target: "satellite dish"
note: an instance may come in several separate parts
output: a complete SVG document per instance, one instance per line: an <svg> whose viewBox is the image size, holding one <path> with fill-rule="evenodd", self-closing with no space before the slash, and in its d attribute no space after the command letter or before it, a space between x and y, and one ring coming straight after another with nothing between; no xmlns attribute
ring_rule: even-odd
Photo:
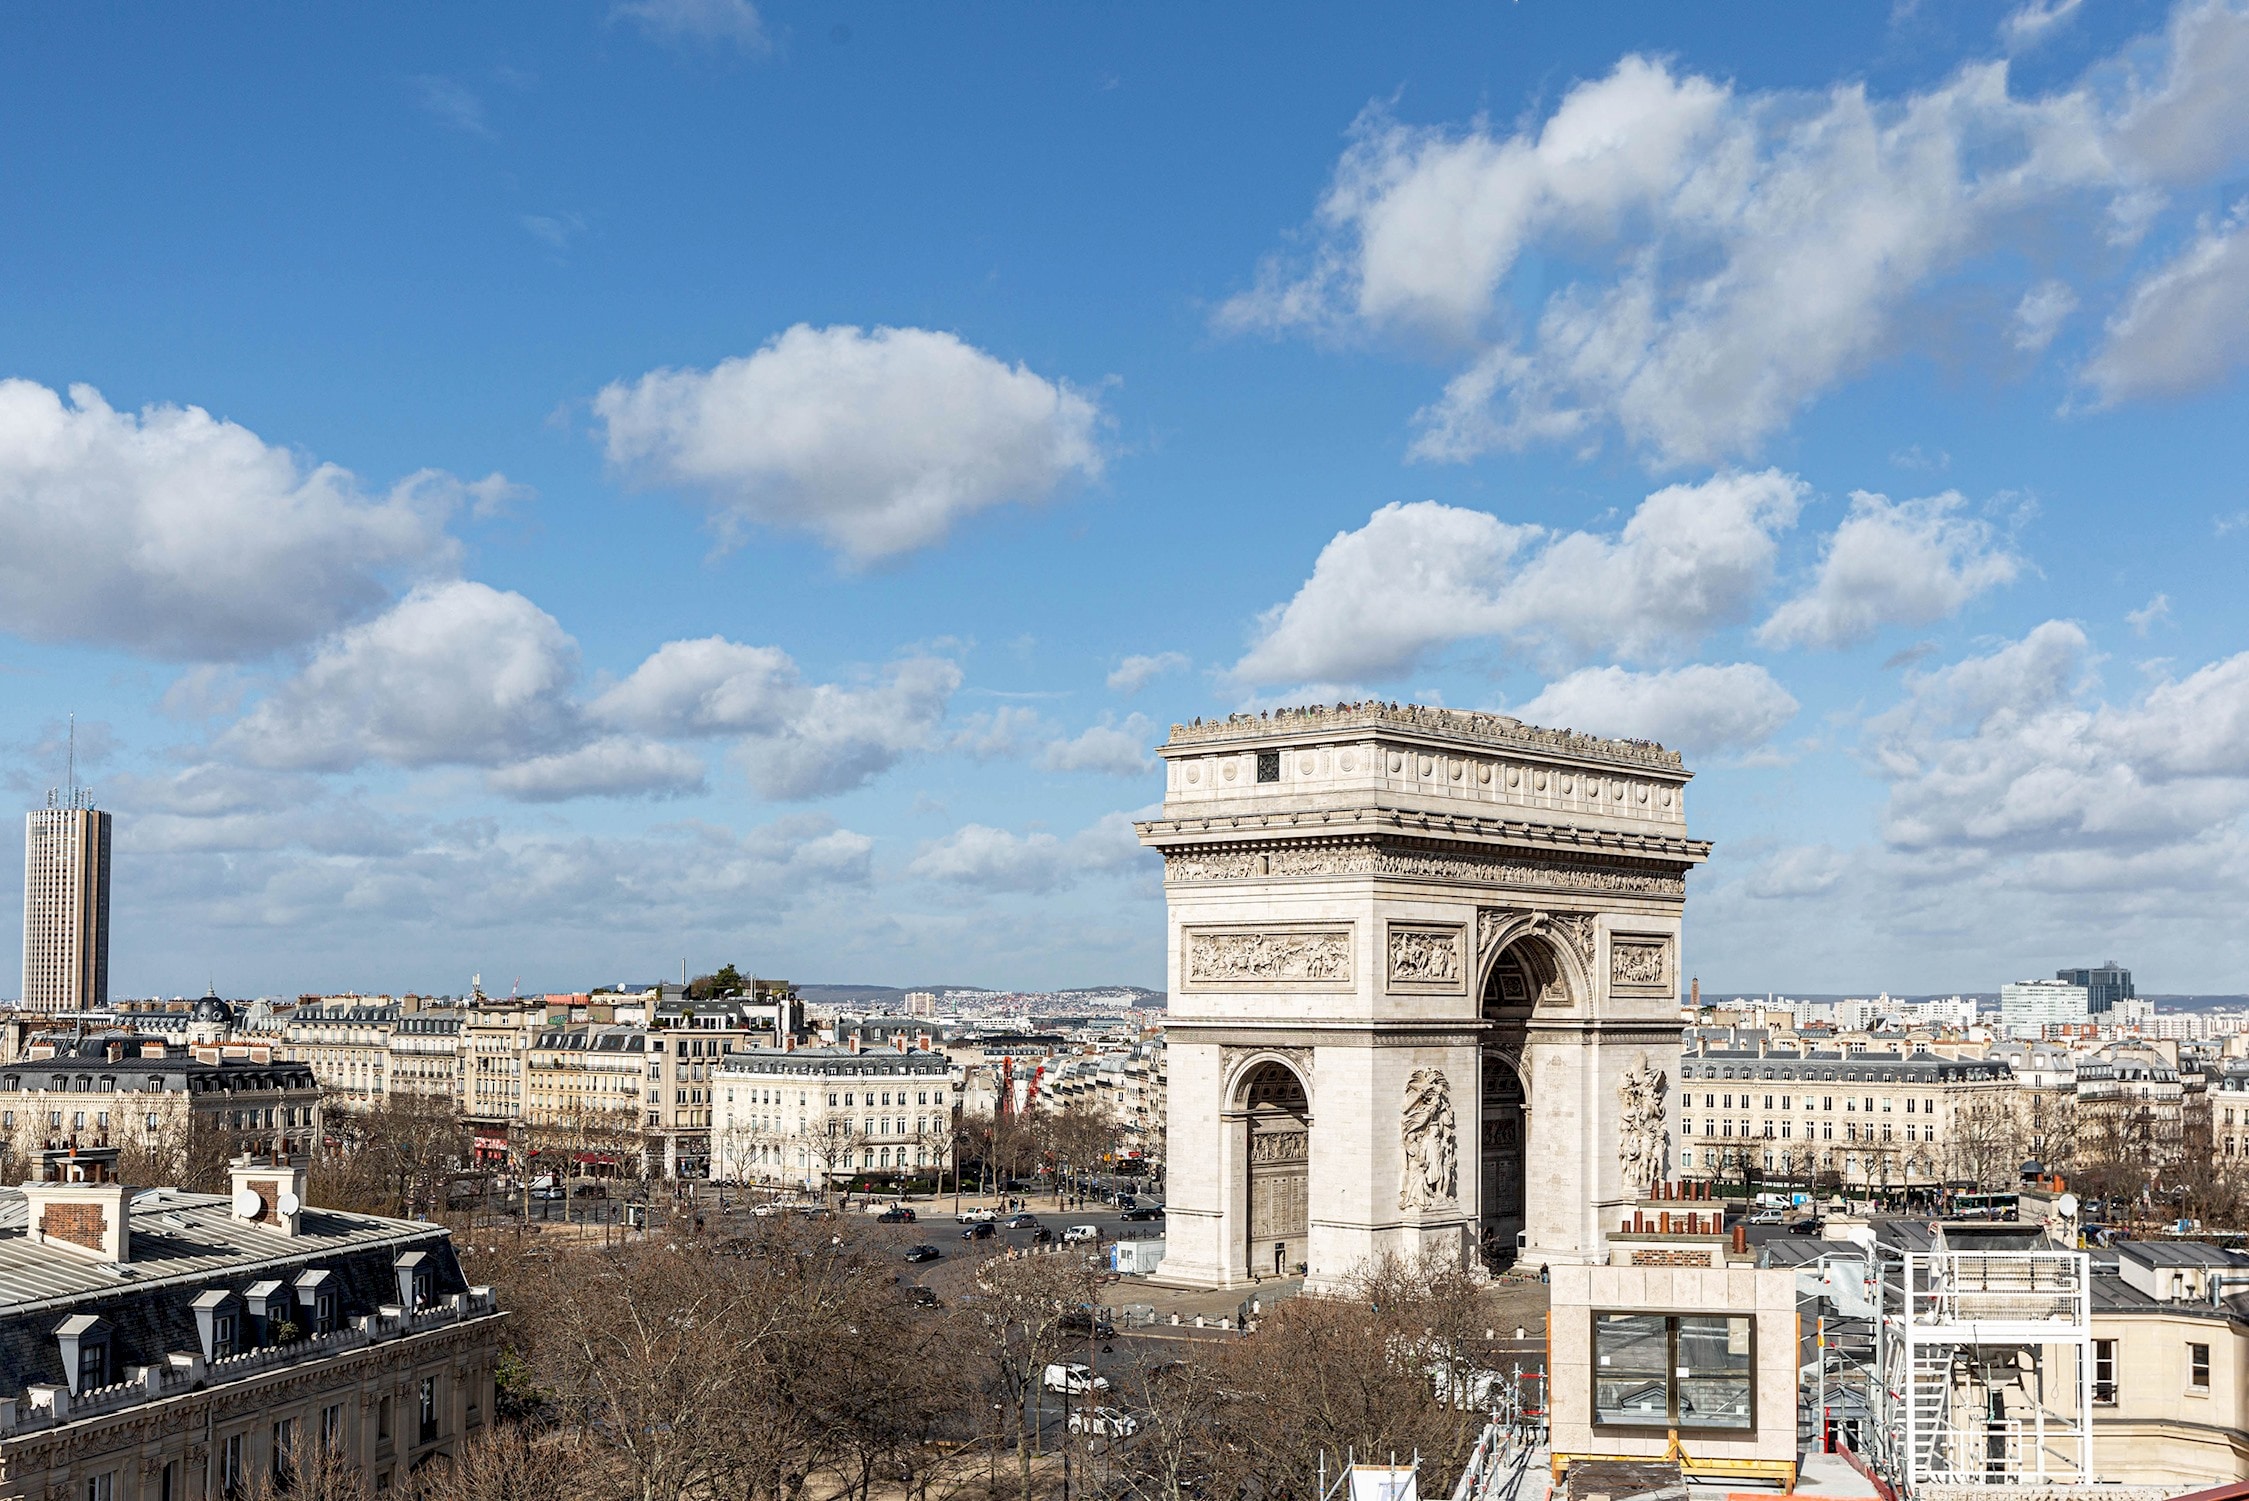
<svg viewBox="0 0 2249 1501"><path fill-rule="evenodd" d="M232 1205L235 1214L243 1218L252 1219L258 1218L263 1208L263 1200L255 1191L245 1186L237 1190L233 1196Z"/></svg>
<svg viewBox="0 0 2249 1501"><path fill-rule="evenodd" d="M293 1191L285 1189L278 1196L277 1207L280 1214L284 1216L293 1216L299 1213L302 1207L302 1201Z"/></svg>
<svg viewBox="0 0 2249 1501"><path fill-rule="evenodd" d="M2055 1210L2066 1219L2076 1218L2080 1208L2079 1200L2074 1194L2065 1192L2055 1202Z"/></svg>

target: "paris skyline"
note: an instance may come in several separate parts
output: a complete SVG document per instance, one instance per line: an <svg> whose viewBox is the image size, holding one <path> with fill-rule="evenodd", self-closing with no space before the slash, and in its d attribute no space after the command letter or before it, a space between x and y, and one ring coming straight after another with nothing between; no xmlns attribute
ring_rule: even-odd
<svg viewBox="0 0 2249 1501"><path fill-rule="evenodd" d="M1538 6L1160 16L827 11L716 0L606 6L210 16L22 8L0 20L0 627L0 776L24 810L62 779L67 715L78 714L78 773L115 817L113 992L459 989L472 971L559 989L731 961L813 981L1164 986L1161 870L1131 835L1163 790L1152 752L1173 721L1360 696L1486 710L1682 750L1691 830L1716 852L1690 879L1682 967L1711 991L1950 992L2126 954L2149 993L2249 992L2249 945L2235 933L2249 777L2241 351L2249 345L2248 20L2236 6L2034 3L1757 19L1629 6L1589 18Z"/></svg>

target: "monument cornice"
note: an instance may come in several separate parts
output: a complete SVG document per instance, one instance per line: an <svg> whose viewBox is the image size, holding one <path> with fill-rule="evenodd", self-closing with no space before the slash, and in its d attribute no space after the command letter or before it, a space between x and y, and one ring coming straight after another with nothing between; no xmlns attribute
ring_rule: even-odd
<svg viewBox="0 0 2249 1501"><path fill-rule="evenodd" d="M1541 852L1614 854L1694 865L1709 858L1711 841L1631 830L1408 808L1361 807L1202 815L1147 820L1134 824L1142 843L1162 850L1175 845L1328 839L1387 835L1439 840L1471 847Z"/></svg>

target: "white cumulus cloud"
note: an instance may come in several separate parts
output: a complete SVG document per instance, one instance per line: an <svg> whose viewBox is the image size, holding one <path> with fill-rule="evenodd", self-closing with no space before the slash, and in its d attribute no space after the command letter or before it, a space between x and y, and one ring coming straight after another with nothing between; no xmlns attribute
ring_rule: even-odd
<svg viewBox="0 0 2249 1501"><path fill-rule="evenodd" d="M589 711L598 722L633 734L674 738L735 737L731 756L761 795L789 801L857 788L913 753L933 748L962 673L954 662L929 656L895 662L874 681L858 684L808 684L795 660L779 649L710 637L665 643L628 676L595 697ZM1011 719L1005 727L1017 749L1022 729Z"/></svg>
<svg viewBox="0 0 2249 1501"><path fill-rule="evenodd" d="M567 751L530 758L488 772L487 784L501 794L526 802L551 802L591 796L634 796L689 793L702 789L704 767L701 758L681 747L638 737L608 735Z"/></svg>
<svg viewBox="0 0 2249 1501"><path fill-rule="evenodd" d="M192 406L151 405L138 413L114 411L91 386L72 386L67 399L33 381L0 380L0 628L35 640L84 642L172 660L242 660L310 640L381 607L391 596L394 576L450 567L455 546L442 530L445 517L473 488L430 470L411 476L380 496L368 496L349 473L332 465L307 465L247 429Z"/></svg>
<svg viewBox="0 0 2249 1501"><path fill-rule="evenodd" d="M1546 686L1537 697L1509 712L1529 722L1614 737L1652 740L1689 753L1747 750L1766 742L1796 714L1799 704L1761 665L1740 663L1720 665L1696 664L1658 671L1636 672L1613 666L1583 669Z"/></svg>
<svg viewBox="0 0 2249 1501"><path fill-rule="evenodd" d="M1999 542L1989 524L1959 515L1965 501L1955 492L1900 502L1864 491L1854 493L1849 514L1826 543L1816 579L1805 592L1783 603L1756 632L1763 644L1838 649L1867 639L1887 625L1919 626L1948 617L1981 593L2015 579L2023 563Z"/></svg>
<svg viewBox="0 0 2249 1501"><path fill-rule="evenodd" d="M1043 763L1047 769L1062 772L1089 772L1117 776L1139 776L1149 771L1154 764L1150 748L1155 726L1146 716L1133 713L1120 724L1104 723L1090 726L1075 737L1051 741L1044 750Z"/></svg>
<svg viewBox="0 0 2249 1501"><path fill-rule="evenodd" d="M1184 653L1173 651L1156 654L1138 654L1125 656L1107 676L1106 685L1111 691L1126 695L1137 693L1157 677L1187 668L1191 659Z"/></svg>
<svg viewBox="0 0 2249 1501"><path fill-rule="evenodd" d="M1906 702L1870 723L1869 749L1892 788L1883 833L1894 848L1981 860L2018 859L2034 868L2072 857L2136 858L2225 838L2249 806L2249 652L2230 656L2116 702L2097 695L2088 637L2072 622L2046 622L2019 640L1914 679Z"/></svg>
<svg viewBox="0 0 2249 1501"><path fill-rule="evenodd" d="M947 659L916 657L893 663L876 682L858 686L822 684L809 691L786 721L770 733L742 738L732 754L759 794L781 800L807 799L860 787L911 754L928 749L937 740L951 697L963 681L960 667Z"/></svg>
<svg viewBox="0 0 2249 1501"><path fill-rule="evenodd" d="M1805 487L1791 476L1769 471L1722 474L1700 484L1669 486L1648 496L1618 534L1560 533L1502 522L1486 513L1429 502L1385 506L1362 528L1332 538L1294 599L1264 616L1259 638L1232 671L1248 683L1363 682L1395 677L1447 644L1480 636L1500 637L1517 650L1544 657L1655 656L1690 645L1709 631L1743 618L1771 578L1778 534L1794 523Z"/></svg>
<svg viewBox="0 0 2249 1501"><path fill-rule="evenodd" d="M577 645L551 616L523 596L466 580L419 587L384 614L323 642L302 671L264 698L222 736L221 746L246 763L273 768L342 771L370 761L411 768L445 763L495 766L563 747L577 732L578 712L569 695L577 675Z"/></svg>
<svg viewBox="0 0 2249 1501"><path fill-rule="evenodd" d="M2217 383L2249 361L2249 203L2220 223L2207 224L2175 258L2146 275L2132 290L2121 311L2107 324L2104 340L2081 374L2102 407L2131 399L2183 394Z"/></svg>
<svg viewBox="0 0 2249 1501"><path fill-rule="evenodd" d="M1988 266L2007 276L2060 232L2125 248L2163 208L2168 186L2219 178L2249 156L2249 13L2225 0L2178 5L2163 37L2138 40L2083 80L2043 93L2017 93L2004 60L1974 61L1920 92L1884 95L1851 81L1820 91L1747 91L1638 55L1568 89L1545 115L1512 129L1482 118L1455 126L1403 124L1380 105L1361 116L1316 208L1303 251L1266 260L1250 289L1221 306L1221 328L1407 338L1458 352L1459 370L1419 416L1413 454L1440 461L1550 441L1585 448L1613 433L1656 465L1706 464L1745 456L1827 390L1914 345L1922 301L1949 278ZM2031 289L2011 336L2024 351L2042 350L2066 314L2068 295L2053 284ZM2006 28L2020 46L2069 16L2070 0L2022 6Z"/></svg>
<svg viewBox="0 0 2249 1501"><path fill-rule="evenodd" d="M622 681L597 696L590 708L604 722L632 727L650 734L682 736L771 731L782 725L802 701L803 688L797 664L779 648L743 644L716 636L665 643Z"/></svg>
<svg viewBox="0 0 2249 1501"><path fill-rule="evenodd" d="M943 838L926 844L908 865L909 876L979 892L1029 892L1062 890L1082 876L1128 869L1147 860L1126 814L1112 813L1067 839L1042 831L1020 834L980 824L966 824Z"/></svg>
<svg viewBox="0 0 2249 1501"><path fill-rule="evenodd" d="M2083 0L2028 0L2003 18L2000 29L2001 37L2011 49L2033 47L2055 28L2072 18L2081 7Z"/></svg>
<svg viewBox="0 0 2249 1501"><path fill-rule="evenodd" d="M798 324L747 357L728 359L708 371L661 370L604 388L594 400L610 460L644 482L676 485L704 492L726 536L752 525L808 531L856 561L871 561L938 542L965 516L1002 504L1039 502L1072 481L1097 477L1103 469L1098 406L1082 392L976 349L949 333L909 328L812 327Z"/></svg>

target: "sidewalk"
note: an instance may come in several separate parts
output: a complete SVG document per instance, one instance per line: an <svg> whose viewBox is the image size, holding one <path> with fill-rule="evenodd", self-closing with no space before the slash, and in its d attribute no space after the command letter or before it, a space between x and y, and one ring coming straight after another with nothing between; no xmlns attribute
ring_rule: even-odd
<svg viewBox="0 0 2249 1501"><path fill-rule="evenodd" d="M1102 1289L1102 1302L1109 1307L1144 1306L1155 1308L1158 1332L1168 1330L1176 1313L1181 1328L1192 1328L1199 1315L1208 1329L1227 1319L1229 1328L1246 1307L1251 1318L1271 1311L1276 1304L1302 1294L1302 1277L1271 1278L1231 1289L1201 1290L1162 1286L1143 1276L1123 1277ZM1483 1293L1488 1327L1497 1341L1512 1342L1519 1327L1526 1343L1543 1344L1549 1289L1534 1279L1495 1279Z"/></svg>

